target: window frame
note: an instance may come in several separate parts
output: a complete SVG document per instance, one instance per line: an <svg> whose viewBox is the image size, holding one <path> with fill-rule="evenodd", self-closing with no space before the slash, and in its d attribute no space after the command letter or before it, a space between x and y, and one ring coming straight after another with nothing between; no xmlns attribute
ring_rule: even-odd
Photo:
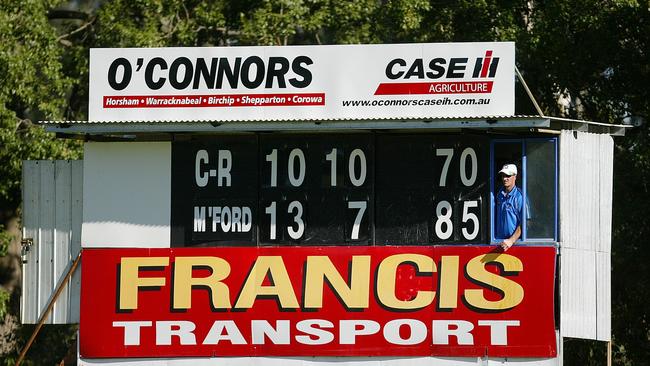
<svg viewBox="0 0 650 366"><path fill-rule="evenodd" d="M558 232L559 228L558 217L558 212L559 208L558 201L558 173L559 169L558 162L558 137L532 137L530 138L507 138L491 139L490 144L490 232L489 238L492 244L499 243L502 239L495 238L495 191L497 179L495 160L495 145L502 144L519 144L521 151L520 184L524 201L528 201L527 192L527 162L527 147L529 142L547 142L553 144L554 175L553 182L554 195L553 200L553 238L528 238L527 225L522 224L522 232L521 237L516 241L519 243L528 243L535 244L552 242L556 243L558 239ZM523 223L527 220L527 210L523 211Z"/></svg>

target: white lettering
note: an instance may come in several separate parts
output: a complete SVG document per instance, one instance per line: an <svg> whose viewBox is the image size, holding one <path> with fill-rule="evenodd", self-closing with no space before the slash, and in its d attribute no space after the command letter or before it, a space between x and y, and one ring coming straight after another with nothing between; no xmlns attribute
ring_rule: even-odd
<svg viewBox="0 0 650 366"><path fill-rule="evenodd" d="M252 344L265 344L265 336L268 337L272 344L290 344L290 324L289 320L277 320L274 328L267 320L251 320L252 338Z"/></svg>
<svg viewBox="0 0 650 366"><path fill-rule="evenodd" d="M219 150L218 155L218 186L220 187L224 185L230 188L231 184L231 176L230 171L232 167L232 155L231 151L227 150Z"/></svg>
<svg viewBox="0 0 650 366"><path fill-rule="evenodd" d="M507 336L508 326L519 326L520 322L516 320L505 321L495 320L479 320L478 323L479 326L489 326L491 335L491 345L508 345L508 340Z"/></svg>
<svg viewBox="0 0 650 366"><path fill-rule="evenodd" d="M231 320L227 320L225 321L215 321L210 329L203 342L203 344L214 345L218 344L221 341L229 341L233 344L246 344L246 341L237 326L235 322Z"/></svg>
<svg viewBox="0 0 650 366"><path fill-rule="evenodd" d="M194 209L194 232L205 232L206 221L205 218L205 207L201 207L195 206Z"/></svg>
<svg viewBox="0 0 650 366"><path fill-rule="evenodd" d="M380 326L378 322L370 320L340 320L340 327L339 338L340 344L355 344L357 335L370 335L378 333L380 329Z"/></svg>
<svg viewBox="0 0 650 366"><path fill-rule="evenodd" d="M425 324L419 320L411 319L396 319L385 324L383 331L384 338L390 343L400 345L412 345L422 343L426 339L428 331ZM400 330L403 325L409 328L409 335L406 339L401 337Z"/></svg>
<svg viewBox="0 0 650 366"><path fill-rule="evenodd" d="M450 336L455 336L457 340L458 345L473 345L474 341L471 332L474 328L473 324L467 321L459 320L433 320L433 344L448 345Z"/></svg>
<svg viewBox="0 0 650 366"><path fill-rule="evenodd" d="M234 232L241 232L241 218L242 214L241 209L240 207L232 207L232 226L231 231Z"/></svg>
<svg viewBox="0 0 650 366"><path fill-rule="evenodd" d="M142 327L148 327L152 326L152 321L115 321L112 323L113 327L124 327L124 346L136 345L140 345L140 331Z"/></svg>
<svg viewBox="0 0 650 366"><path fill-rule="evenodd" d="M251 230L252 226L252 212L250 208L248 207L242 207L242 221L241 232L248 232Z"/></svg>
<svg viewBox="0 0 650 366"><path fill-rule="evenodd" d="M330 332L320 328L333 328L334 324L326 320L318 319L310 319L301 321L296 324L296 329L301 332L302 332L308 335L300 335L295 337L296 341L302 344L311 345L321 345L331 343L334 339L334 335ZM316 337L315 340L312 336Z"/></svg>
<svg viewBox="0 0 650 366"><path fill-rule="evenodd" d="M231 215L231 211L229 207L223 207L221 211L221 228L223 232L227 232L230 231L231 226L232 222Z"/></svg>
<svg viewBox="0 0 650 366"><path fill-rule="evenodd" d="M429 329L425 323L417 319L395 319L382 324L374 320L362 319L346 320L338 320L338 345L355 345L360 336L382 335L386 343L402 346L417 345L426 342L430 330L432 335L432 345L475 345L473 332L476 325L490 327L490 343L485 345L500 346L508 346L508 328L520 326L520 320L480 320L473 322L462 320L433 320ZM250 334L245 338L239 328L240 324L232 320L215 320L200 344L207 345L216 345L222 342L229 342L234 345L289 345L293 343L308 345L323 345L332 343L336 340L332 329L336 327L331 321L320 319L306 319L294 323L290 320L250 320ZM153 329L147 333L146 341L150 340L153 330L156 346L167 346L171 345L192 346L197 345L196 325L193 321L176 320L172 321L133 321L114 321L111 326L124 328L124 346L141 346L142 329L155 325ZM480 343L488 343L482 338ZM455 342L449 338L455 337Z"/></svg>
<svg viewBox="0 0 650 366"><path fill-rule="evenodd" d="M184 345L196 345L196 338L193 332L196 328L195 324L189 321L156 321L156 345L172 345L172 337L175 336L179 338L179 344Z"/></svg>
<svg viewBox="0 0 650 366"><path fill-rule="evenodd" d="M209 175L207 172L203 172L201 168L203 164L208 164L209 160L208 154L206 150L200 150L196 153L195 166L195 179L197 186L201 187L205 187L208 183Z"/></svg>

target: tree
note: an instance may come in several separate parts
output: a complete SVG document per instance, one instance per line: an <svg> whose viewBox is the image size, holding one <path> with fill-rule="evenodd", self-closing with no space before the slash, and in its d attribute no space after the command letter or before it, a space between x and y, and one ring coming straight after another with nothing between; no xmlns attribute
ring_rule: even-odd
<svg viewBox="0 0 650 366"><path fill-rule="evenodd" d="M119 0L108 2L89 0L77 2L0 0L0 225L9 225L19 212L21 159L60 158L79 158L81 153L79 143L55 139L32 125L35 120L84 120L87 114L88 80L88 48L93 47L148 47L421 42L492 41L516 41L517 64L546 114L617 123L626 115L650 116L650 62L648 54L650 33L650 4L631 0L616 0L594 3L586 0L545 2L525 0L438 1L414 0L243 0L239 1ZM649 212L645 204L650 196L650 146L648 126L644 125L628 133L628 137L616 140L613 251L613 330L617 362L624 364L637 364L650 357L648 307L644 300L649 297L650 249L646 244ZM585 360L576 357L602 352L602 345L576 342L576 351L567 352L567 364L584 364ZM518 94L517 112L535 113L526 96ZM10 235L0 230L0 251L6 250ZM2 278L2 286L12 293L15 279ZM13 293L8 312L16 314L17 291Z"/></svg>
<svg viewBox="0 0 650 366"><path fill-rule="evenodd" d="M21 343L16 334L9 334L15 326L20 291L16 289L19 280L12 269L20 266L20 258L15 252L8 256L9 242L18 240L16 233L3 230L19 215L21 173L21 161L28 159L71 159L80 157L80 144L70 141L58 140L33 125L34 121L45 119L64 119L67 114L69 93L78 81L66 74L62 62L64 51L57 39L58 35L48 20L48 10L56 4L39 1L11 2L3 0L0 4L0 229L0 254L2 258L2 286L0 290L0 316L4 323L2 348L5 354L8 347ZM41 357L47 360L46 353L41 353Z"/></svg>

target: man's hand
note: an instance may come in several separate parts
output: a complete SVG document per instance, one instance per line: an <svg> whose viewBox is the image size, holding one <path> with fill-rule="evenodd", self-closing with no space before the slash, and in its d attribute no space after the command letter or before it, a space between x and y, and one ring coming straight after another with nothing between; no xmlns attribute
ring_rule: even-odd
<svg viewBox="0 0 650 366"><path fill-rule="evenodd" d="M508 239L504 239L500 244L504 252L508 250L514 243L514 241L509 238Z"/></svg>

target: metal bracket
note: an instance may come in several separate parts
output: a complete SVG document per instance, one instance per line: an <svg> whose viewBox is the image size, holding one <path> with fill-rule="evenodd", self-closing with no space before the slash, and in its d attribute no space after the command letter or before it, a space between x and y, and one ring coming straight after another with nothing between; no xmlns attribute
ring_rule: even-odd
<svg viewBox="0 0 650 366"><path fill-rule="evenodd" d="M33 245L33 239L31 238L25 238L21 240L21 255L22 263L25 264L28 262L27 259L27 254L30 250Z"/></svg>

